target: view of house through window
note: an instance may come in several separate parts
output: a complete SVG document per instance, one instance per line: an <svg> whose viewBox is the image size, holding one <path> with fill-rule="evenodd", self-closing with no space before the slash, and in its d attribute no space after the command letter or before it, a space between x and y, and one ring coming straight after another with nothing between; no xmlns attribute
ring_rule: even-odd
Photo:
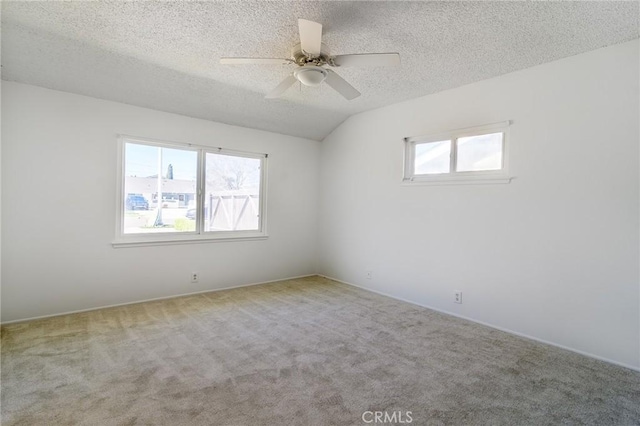
<svg viewBox="0 0 640 426"><path fill-rule="evenodd" d="M156 145L124 141L124 182L122 226L122 234L181 233L201 234L230 231L259 231L261 227L260 216L260 197L263 155L242 154L213 149ZM200 156L204 156L204 174L199 170ZM198 188L204 186L204 195L200 199ZM199 178L202 174L203 183L199 186Z"/></svg>
<svg viewBox="0 0 640 426"><path fill-rule="evenodd" d="M196 231L188 215L189 209L197 208L197 189L198 155L197 151L138 144L126 142L125 147L124 188L124 199L123 233L178 232Z"/></svg>

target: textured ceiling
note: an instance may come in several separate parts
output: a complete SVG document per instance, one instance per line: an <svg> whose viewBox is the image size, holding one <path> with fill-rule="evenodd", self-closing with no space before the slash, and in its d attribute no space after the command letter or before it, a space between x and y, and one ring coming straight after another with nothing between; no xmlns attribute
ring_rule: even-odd
<svg viewBox="0 0 640 426"><path fill-rule="evenodd" d="M2 79L10 80L217 121L320 140L351 114L470 83L638 37L639 6L637 2L204 2L2 2ZM222 56L288 57L290 48L298 41L297 18L313 20L324 24L323 40L333 54L376 52L400 52L403 65L393 68L336 68L337 72L363 93L354 101L347 101L325 85L316 88L293 86L281 99L269 100L262 98L292 70L293 66L230 66L217 63Z"/></svg>

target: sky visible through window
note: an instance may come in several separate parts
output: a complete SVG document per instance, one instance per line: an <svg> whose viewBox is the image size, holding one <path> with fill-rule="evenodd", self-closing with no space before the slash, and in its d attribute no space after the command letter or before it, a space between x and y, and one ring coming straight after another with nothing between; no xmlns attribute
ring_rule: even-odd
<svg viewBox="0 0 640 426"><path fill-rule="evenodd" d="M125 176L146 177L157 176L158 160L159 149L162 149L162 165L161 172L163 177L166 177L169 166L171 163L173 171L173 178L179 180L195 180L197 172L196 166L197 162L197 152L163 147L163 148L147 145L127 143L125 146L125 156L126 160L125 171Z"/></svg>
<svg viewBox="0 0 640 426"><path fill-rule="evenodd" d="M459 172L501 170L503 161L503 132L463 137L455 139L456 148L455 171ZM414 173L418 175L423 174L450 174L451 152L451 140L415 144Z"/></svg>
<svg viewBox="0 0 640 426"><path fill-rule="evenodd" d="M503 133L494 133L492 134L479 135L468 137L462 137L457 140L457 171L472 171L499 170L502 166L502 153Z"/></svg>
<svg viewBox="0 0 640 426"><path fill-rule="evenodd" d="M451 141L449 140L434 142L415 145L415 174L431 174L448 173L450 170Z"/></svg>

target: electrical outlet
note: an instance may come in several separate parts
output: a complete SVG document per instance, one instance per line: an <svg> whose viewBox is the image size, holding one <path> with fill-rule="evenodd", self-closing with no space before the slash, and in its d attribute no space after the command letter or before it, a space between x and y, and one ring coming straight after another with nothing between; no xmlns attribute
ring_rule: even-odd
<svg viewBox="0 0 640 426"><path fill-rule="evenodd" d="M454 296L454 303L462 304L462 292L460 291L455 291Z"/></svg>
<svg viewBox="0 0 640 426"><path fill-rule="evenodd" d="M191 283L197 283L199 279L199 274L196 272L192 272L191 275L191 280L190 278Z"/></svg>
<svg viewBox="0 0 640 426"><path fill-rule="evenodd" d="M367 270L366 273L366 279L371 280L372 278L372 274L373 274L371 270Z"/></svg>

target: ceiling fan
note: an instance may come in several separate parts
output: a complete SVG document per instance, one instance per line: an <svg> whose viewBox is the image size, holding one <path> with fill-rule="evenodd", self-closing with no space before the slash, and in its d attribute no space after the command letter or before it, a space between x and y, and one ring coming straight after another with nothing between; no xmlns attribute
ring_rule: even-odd
<svg viewBox="0 0 640 426"><path fill-rule="evenodd" d="M330 55L326 47L322 42L322 24L307 20L298 19L300 42L291 49L291 58L259 58L225 57L220 60L221 64L242 64L283 65L290 64L298 67L274 89L265 98L277 98L297 81L307 86L319 86L323 81L349 101L360 96L360 92L332 70L326 67L371 66L391 66L400 64L400 55L396 53L376 53L362 54Z"/></svg>

